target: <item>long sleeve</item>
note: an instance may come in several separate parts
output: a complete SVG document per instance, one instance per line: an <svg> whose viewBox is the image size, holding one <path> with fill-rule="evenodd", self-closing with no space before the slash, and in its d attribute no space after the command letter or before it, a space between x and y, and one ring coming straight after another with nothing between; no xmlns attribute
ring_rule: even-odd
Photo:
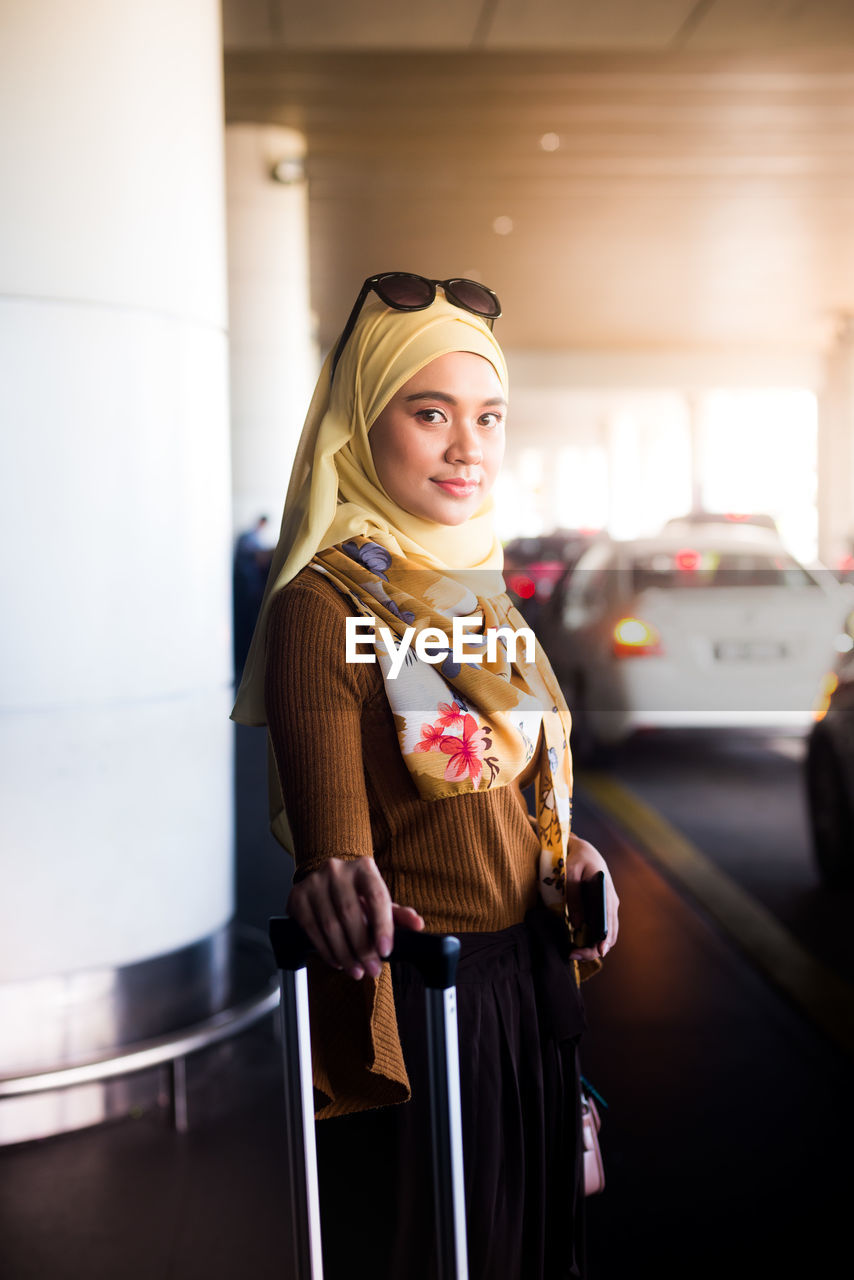
<svg viewBox="0 0 854 1280"><path fill-rule="evenodd" d="M266 707L273 752L295 846L297 880L333 856L348 859L373 854L371 824L362 763L361 714L371 692L359 666L345 662L345 601L315 576L305 576L278 594L270 614L267 650ZM408 1100L411 1092L399 1040L389 965L384 964L379 979L363 978L359 983L317 960L309 964L309 978L315 1103L318 1119Z"/></svg>
<svg viewBox="0 0 854 1280"><path fill-rule="evenodd" d="M351 858L373 854L371 823L362 762L361 715L369 695L360 665L345 662L345 602L340 596L332 603L305 575L276 596L271 608L268 629L265 693L268 724L289 822L293 835L298 878L308 873L330 857Z"/></svg>

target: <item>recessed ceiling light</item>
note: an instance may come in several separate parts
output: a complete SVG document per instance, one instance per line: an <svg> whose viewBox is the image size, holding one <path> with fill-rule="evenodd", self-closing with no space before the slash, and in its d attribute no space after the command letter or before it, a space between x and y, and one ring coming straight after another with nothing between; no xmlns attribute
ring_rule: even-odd
<svg viewBox="0 0 854 1280"><path fill-rule="evenodd" d="M560 139L559 135L553 132L547 132L541 136L539 145L544 151L551 152L556 151L560 146Z"/></svg>
<svg viewBox="0 0 854 1280"><path fill-rule="evenodd" d="M274 164L271 170L271 177L277 182L287 186L297 185L305 180L305 167L302 157L284 157Z"/></svg>
<svg viewBox="0 0 854 1280"><path fill-rule="evenodd" d="M492 225L495 233L501 235L507 235L511 233L514 227L513 220L508 216L500 216L495 218Z"/></svg>

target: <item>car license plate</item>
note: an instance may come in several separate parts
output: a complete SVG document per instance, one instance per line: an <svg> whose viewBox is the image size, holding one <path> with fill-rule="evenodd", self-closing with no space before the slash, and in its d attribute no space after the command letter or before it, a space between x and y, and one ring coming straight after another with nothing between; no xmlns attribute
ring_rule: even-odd
<svg viewBox="0 0 854 1280"><path fill-rule="evenodd" d="M787 657L786 645L781 642L769 640L723 640L715 643L714 648L715 658L721 661L730 662L748 661L752 662L781 660Z"/></svg>

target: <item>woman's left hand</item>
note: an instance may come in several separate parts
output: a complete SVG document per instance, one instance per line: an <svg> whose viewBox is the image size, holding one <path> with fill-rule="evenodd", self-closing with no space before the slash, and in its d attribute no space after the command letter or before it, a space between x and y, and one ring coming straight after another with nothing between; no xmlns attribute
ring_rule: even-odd
<svg viewBox="0 0 854 1280"><path fill-rule="evenodd" d="M592 877L600 871L604 872L606 892L607 935L604 940L587 948L572 949L571 958L578 960L596 960L602 958L616 944L619 927L619 901L610 872L604 859L594 846L575 835L570 835L566 869L567 883L566 893L568 912L571 924L576 927L583 923L581 904L580 882Z"/></svg>

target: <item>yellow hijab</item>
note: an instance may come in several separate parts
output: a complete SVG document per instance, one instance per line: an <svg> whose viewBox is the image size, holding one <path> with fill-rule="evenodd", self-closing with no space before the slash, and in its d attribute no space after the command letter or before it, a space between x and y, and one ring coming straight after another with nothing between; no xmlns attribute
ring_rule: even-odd
<svg viewBox="0 0 854 1280"><path fill-rule="evenodd" d="M267 620L272 597L305 567L314 555L347 539L377 531L386 535L386 542L409 561L433 569L494 571L494 595L505 591L501 571L504 553L494 530L492 495L464 525L449 527L422 520L397 505L384 490L375 471L368 436L369 429L391 398L420 369L443 354L460 351L481 355L492 363L507 396L508 379L504 355L485 321L449 303L440 292L429 309L406 313L389 308L373 295L367 299L337 366L334 382L330 383L331 354L322 368L297 449L285 503L279 540L273 557L264 597L231 717L242 724L265 725L264 688Z"/></svg>

